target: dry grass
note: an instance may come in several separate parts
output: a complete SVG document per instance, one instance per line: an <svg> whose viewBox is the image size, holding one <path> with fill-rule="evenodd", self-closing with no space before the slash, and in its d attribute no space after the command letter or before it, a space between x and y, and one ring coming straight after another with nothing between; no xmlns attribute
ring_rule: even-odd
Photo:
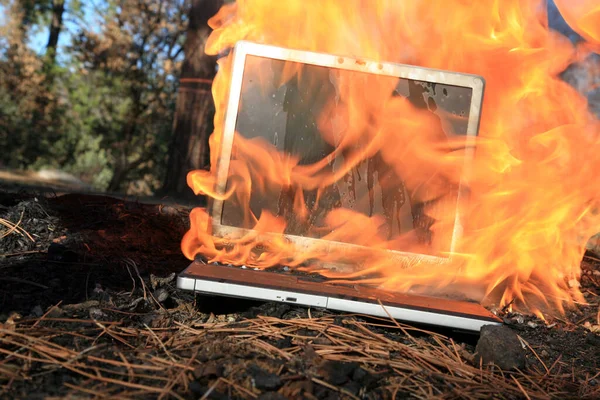
<svg viewBox="0 0 600 400"><path fill-rule="evenodd" d="M326 361L349 362L357 363L374 376L386 376L379 383L381 397L448 398L486 399L491 397L540 399L564 397L565 383L571 379L570 374L559 371L558 362L540 371L504 372L494 368L480 368L469 363L470 355L451 339L434 333L425 333L403 325L374 320L365 321L350 315L343 318L326 315L319 318L284 319L263 316L235 323L183 323L174 321L166 327L158 328L125 326L119 321L101 321L93 319L49 318L48 314L38 319L9 320L0 327L0 380L5 394L10 393L11 386L62 370L80 378L78 383L65 382L70 393L99 398L187 398L190 384L207 358L198 355L219 351L241 358L250 355L278 367L277 372L287 371L282 381L302 379L327 388L346 398L360 398L365 393L353 394L328 382L326 377L319 373L319 365ZM215 391L241 398L257 398L261 391L253 387L242 363L230 367L226 374L212 380L205 397ZM592 387L581 387L579 397L600 398L600 390ZM289 348L279 348L271 343L286 338L291 339ZM294 397L293 389L285 386L279 391L290 397ZM404 341L392 340L387 333L400 334Z"/></svg>
<svg viewBox="0 0 600 400"><path fill-rule="evenodd" d="M254 365L281 378L279 394L287 398L457 398L477 399L484 398L600 398L600 375L593 371L600 362L592 346L598 338L579 326L588 322L592 328L598 317L598 265L594 259L584 262L587 271L581 282L591 306L564 317L564 321L528 328L528 319L515 324L531 363L526 371L505 372L493 367L481 367L473 363L473 347L436 333L425 332L385 319L367 319L357 316L291 309L281 312L259 307L258 313L243 311L250 319L216 310L223 300L207 298L196 304L197 298L168 282L155 285L147 273L170 275L162 267L171 265L180 272L179 246L182 233L177 215L163 213L161 208L90 197L67 196L53 200L56 212L46 204L24 201L13 207L0 223L0 237L4 235L0 278L0 346L0 398L58 397L63 398L212 398L219 394L226 398L258 398L265 393L253 383L251 370ZM370 376L356 389L332 379L326 363L339 367L353 362ZM56 258L63 253L37 254L65 235L69 250L78 250L81 257L74 264ZM5 318L12 309L27 315L45 314L38 318ZM168 291L169 299L160 301L158 288Z"/></svg>
<svg viewBox="0 0 600 400"><path fill-rule="evenodd" d="M3 218L0 218L0 225L1 225L8 229L0 231L0 240L11 234L17 234L27 238L31 241L35 242L34 238L24 229L20 225L22 221L23 217L23 213L22 212L20 218L16 223L12 223L12 222Z"/></svg>

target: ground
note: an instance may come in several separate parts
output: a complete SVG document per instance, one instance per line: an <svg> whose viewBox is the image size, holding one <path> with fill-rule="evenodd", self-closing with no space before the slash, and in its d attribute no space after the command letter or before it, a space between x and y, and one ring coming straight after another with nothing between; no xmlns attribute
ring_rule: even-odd
<svg viewBox="0 0 600 400"><path fill-rule="evenodd" d="M284 304L262 303L196 295L175 289L175 275L189 264L178 248L187 226L188 208L174 205L146 204L93 195L48 196L37 193L0 191L0 354L0 398L258 398L263 399L304 398L308 399L339 398L600 398L600 334L593 332L598 317L600 261L589 255L583 261L582 290L589 304L545 322L519 313L502 315L506 326L517 333L526 357L526 366L520 370L502 371L496 366L481 366L474 355L478 336L463 333L408 326L395 321L297 307Z"/></svg>

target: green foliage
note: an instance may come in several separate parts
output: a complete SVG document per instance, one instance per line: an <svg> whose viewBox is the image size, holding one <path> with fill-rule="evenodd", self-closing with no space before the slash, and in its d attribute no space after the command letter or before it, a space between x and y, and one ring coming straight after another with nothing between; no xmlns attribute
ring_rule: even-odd
<svg viewBox="0 0 600 400"><path fill-rule="evenodd" d="M61 65L47 55L36 55L26 44L29 33L50 23L53 0L1 0L11 12L7 26L0 29L6 39L0 43L0 145L3 150L0 156L0 167L35 170L43 168L56 168L70 173L99 190L126 190L131 187L142 188L144 194L149 194L158 188L162 179L172 125L182 42L185 26L186 0L119 2L110 1L103 3L104 9L97 9L95 17L103 22L100 26L79 25L69 46L62 48ZM66 11L74 20L84 21L84 3L79 0L65 1Z"/></svg>

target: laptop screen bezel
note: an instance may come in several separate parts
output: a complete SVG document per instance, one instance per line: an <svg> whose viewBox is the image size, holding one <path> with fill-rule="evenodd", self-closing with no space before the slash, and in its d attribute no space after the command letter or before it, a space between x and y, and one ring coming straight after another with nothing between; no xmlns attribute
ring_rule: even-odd
<svg viewBox="0 0 600 400"><path fill-rule="evenodd" d="M229 169L242 89L242 83L247 56L256 56L278 60L302 63L331 68L350 70L394 77L470 88L472 92L466 135L463 175L459 185L456 215L450 249L447 256L432 255L393 250L385 250L385 256L406 267L424 262L437 264L451 262L453 254L457 251L456 244L462 233L462 220L461 205L468 193L464 182L471 170L474 153L474 143L479 127L485 82L481 76L392 63L378 62L335 55L283 48L244 41L235 44L232 66L230 89L216 169L216 183L215 188L218 198L212 199L209 208L212 224L212 234L217 237L227 237L236 238L253 233L261 240L267 240L275 234L259 233L250 229L221 224L224 204L222 198L226 192ZM297 246L299 252L308 248L331 252L373 251L382 254L381 250L358 245L315 238L285 234L286 238Z"/></svg>

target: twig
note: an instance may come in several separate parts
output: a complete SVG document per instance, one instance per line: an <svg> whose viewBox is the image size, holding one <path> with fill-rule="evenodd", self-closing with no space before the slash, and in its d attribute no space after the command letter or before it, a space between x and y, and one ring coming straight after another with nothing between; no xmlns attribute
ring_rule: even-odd
<svg viewBox="0 0 600 400"><path fill-rule="evenodd" d="M531 398L523 387L519 382L514 376L511 376L512 380L514 381L521 391L525 397L529 400L531 400Z"/></svg>
<svg viewBox="0 0 600 400"><path fill-rule="evenodd" d="M125 263L126 268L132 281L132 289L130 293L130 297L132 296L134 292L136 287L136 283L134 278L128 265Z"/></svg>
<svg viewBox="0 0 600 400"><path fill-rule="evenodd" d="M382 308L386 314L390 319L403 333L409 337L411 336L393 317L389 312L385 306L383 304L380 299L377 299L377 300L379 304Z"/></svg>
<svg viewBox="0 0 600 400"><path fill-rule="evenodd" d="M224 351L235 352L241 357L260 353L286 364L287 372L280 368L283 380L291 380L298 374L334 392L340 397L356 398L371 394L363 392L354 395L329 383L323 378L312 378L290 368L288 360L298 356L309 342L320 360L355 363L375 376L380 376L379 386L389 395L399 394L420 398L460 397L465 398L488 398L500 393L505 397L538 399L565 396L570 389L564 389L572 379L572 371L565 375L558 358L545 374L541 369L529 370L525 373L505 373L497 369L481 369L468 364L461 358L459 349L451 339L439 334L408 335L397 341L372 328L379 327L398 334L411 328L392 321L387 325L362 322L346 314L342 325L334 325L332 314L287 320L265 316L234 323L211 323L175 322L164 328L150 328L147 324L141 330L120 321L104 322L63 318L48 318L47 313L39 319L18 320L0 330L0 354L8 356L0 364L3 369L18 365L24 370L14 372L19 376L29 376L31 370L53 371L63 368L79 376L80 381L70 383L95 392L100 396L181 398L186 390L199 353L222 342ZM73 322L82 324L83 329L94 332L95 338L79 335L82 340L92 344L104 334L113 337L114 350L105 354L94 351L77 352L67 345L61 336L73 335L76 328ZM228 370L227 379L221 378L210 384L208 397L220 388L245 398L257 397L240 367ZM271 342L284 338L293 339L286 349L277 348ZM66 321L57 327L40 321ZM81 378L90 380L90 384L81 384ZM329 339L323 342L315 341L318 337ZM587 395L592 392L590 388L582 391Z"/></svg>
<svg viewBox="0 0 600 400"><path fill-rule="evenodd" d="M218 378L209 388L203 395L200 399L200 400L204 400L208 398L208 397L214 390L218 385L220 382L221 384L221 378Z"/></svg>
<svg viewBox="0 0 600 400"><path fill-rule="evenodd" d="M6 226L9 230L1 235L0 238L3 238L16 231L18 233L22 236L26 236L28 238L33 242L36 242L31 235L25 230L19 226L21 224L24 214L24 210L23 210L17 223L15 224L5 219L0 218L0 224Z"/></svg>
<svg viewBox="0 0 600 400"><path fill-rule="evenodd" d="M111 330L98 321L94 321L96 325L102 329L104 331L97 337L96 341L97 340L105 333L107 334L116 340L127 346L131 348L135 348L134 346L130 344L122 338L119 336L110 331Z"/></svg>
<svg viewBox="0 0 600 400"><path fill-rule="evenodd" d="M45 254L46 252L47 251L37 250L32 250L30 251L25 251L21 252L9 253L0 254L0 257L4 257L6 258L11 257L24 255L31 254Z"/></svg>
<svg viewBox="0 0 600 400"><path fill-rule="evenodd" d="M147 324L144 324L145 328L149 331L152 337L158 342L165 353L171 360L172 361L176 363L177 362L170 353L167 349L164 344L152 330Z"/></svg>
<svg viewBox="0 0 600 400"><path fill-rule="evenodd" d="M351 398L356 400L360 400L360 399L351 393L346 390L342 388L339 388L324 381L320 379L311 376L311 380L316 383L320 385L328 388L336 392L341 393Z"/></svg>
<svg viewBox="0 0 600 400"><path fill-rule="evenodd" d="M25 284L37 287L45 290L49 289L49 287L35 282L23 279L10 277L0 277L0 280L9 282Z"/></svg>
<svg viewBox="0 0 600 400"><path fill-rule="evenodd" d="M45 319L47 315L51 313L51 312L62 304L62 300L55 305L51 307L39 318L37 320L33 325L32 327L35 328L39 323Z"/></svg>
<svg viewBox="0 0 600 400"><path fill-rule="evenodd" d="M144 300L147 300L146 286L143 279L142 278L136 263L132 259L128 258L125 258L124 261L127 264L131 265L135 271L141 283L143 290L143 294Z"/></svg>
<svg viewBox="0 0 600 400"><path fill-rule="evenodd" d="M258 396L248 390L244 388L225 378L222 377L218 379L220 379L224 382L231 386L235 389L241 393L243 393L252 398L257 398Z"/></svg>
<svg viewBox="0 0 600 400"><path fill-rule="evenodd" d="M181 369L177 374L174 379L171 380L165 387L165 391L159 396L159 400L162 400L163 396L166 396L171 390L178 380L183 377L184 379L184 384L187 390L187 382L185 378L186 369ZM196 358L198 351L196 350L190 357L185 365L190 369L191 365Z"/></svg>
<svg viewBox="0 0 600 400"><path fill-rule="evenodd" d="M595 261L600 262L600 258L598 258L593 256L587 255L589 254L584 254L584 258L585 258Z"/></svg>
<svg viewBox="0 0 600 400"><path fill-rule="evenodd" d="M101 394L95 389L90 389L80 386L75 385L65 381L64 385L69 388L74 390L77 391L91 395L94 397L96 397ZM109 396L107 395L103 396L100 396L106 398Z"/></svg>
<svg viewBox="0 0 600 400"><path fill-rule="evenodd" d="M521 336L517 335L517 336L521 343L525 345L534 355L544 368L546 372L546 375L549 374L549 370L545 364L538 355L532 347L530 346L528 342L524 340Z"/></svg>
<svg viewBox="0 0 600 400"><path fill-rule="evenodd" d="M130 381L133 381L135 376L133 368L131 364L123 354L122 352L118 352L118 354L123 363L126 367L129 377Z"/></svg>

